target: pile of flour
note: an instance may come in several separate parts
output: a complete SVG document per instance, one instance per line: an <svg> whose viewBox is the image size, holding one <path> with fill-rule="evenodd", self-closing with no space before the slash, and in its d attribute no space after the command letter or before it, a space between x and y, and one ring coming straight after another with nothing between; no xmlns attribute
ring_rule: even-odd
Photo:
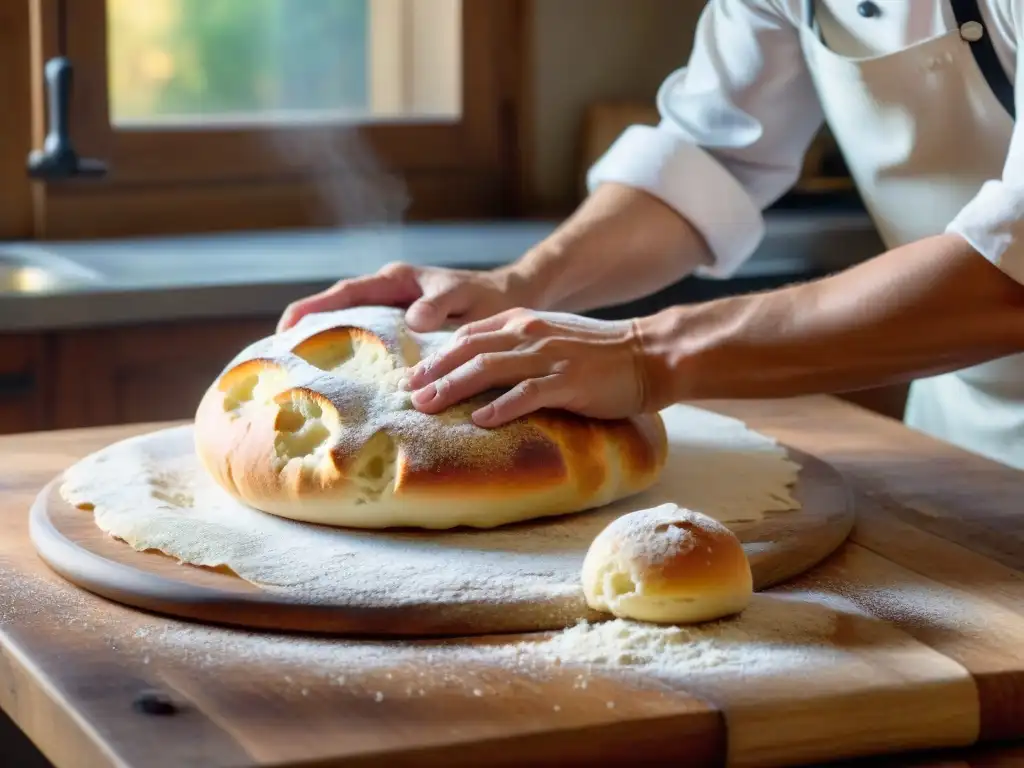
<svg viewBox="0 0 1024 768"><path fill-rule="evenodd" d="M809 668L813 661L838 652L832 641L840 617L858 612L846 601L804 591L787 591L756 594L749 608L739 616L689 627L661 626L618 619L595 623L582 621L562 631L522 635L431 640L387 641L307 636L216 627L153 616L126 609L121 621L109 621L110 605L70 585L40 578L21 582L19 588L0 595L0 625L59 621L69 634L79 633L108 644L115 651L141 656L143 664L166 663L200 670L234 666L275 669L298 682L345 685L386 670L406 681L419 681L414 692L457 680L467 685L491 671L504 670L542 679L563 670L573 671L584 688L589 677L602 674L623 674L667 682L684 681L706 673L760 674Z"/></svg>

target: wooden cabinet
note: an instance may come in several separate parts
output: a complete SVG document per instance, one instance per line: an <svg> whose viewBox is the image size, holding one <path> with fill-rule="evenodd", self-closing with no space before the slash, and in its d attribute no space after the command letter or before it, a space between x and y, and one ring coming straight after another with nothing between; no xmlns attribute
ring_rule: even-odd
<svg viewBox="0 0 1024 768"><path fill-rule="evenodd" d="M49 404L52 390L52 357L49 353L50 341L44 334L32 335L0 335L0 432L7 434L34 431L48 428L51 424Z"/></svg>
<svg viewBox="0 0 1024 768"><path fill-rule="evenodd" d="M233 356L249 343L274 332L275 318L211 320L68 332L59 335L56 340L53 408L55 425L59 428L82 427L191 418L205 390Z"/></svg>
<svg viewBox="0 0 1024 768"><path fill-rule="evenodd" d="M233 356L249 343L274 332L277 316L264 318L216 319L191 322L145 324L129 327L0 335L0 434L191 418L205 389Z"/></svg>
<svg viewBox="0 0 1024 768"><path fill-rule="evenodd" d="M211 319L199 322L148 324L129 327L21 334L0 334L0 434L192 418L202 395L230 359L249 343L273 333L277 315L270 317Z"/></svg>

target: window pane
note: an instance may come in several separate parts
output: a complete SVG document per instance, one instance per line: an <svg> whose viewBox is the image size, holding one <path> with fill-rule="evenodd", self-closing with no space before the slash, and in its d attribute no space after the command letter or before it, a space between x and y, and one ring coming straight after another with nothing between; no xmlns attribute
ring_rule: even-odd
<svg viewBox="0 0 1024 768"><path fill-rule="evenodd" d="M350 121L408 118L457 118L461 108L461 0L107 0L111 120L118 125Z"/></svg>

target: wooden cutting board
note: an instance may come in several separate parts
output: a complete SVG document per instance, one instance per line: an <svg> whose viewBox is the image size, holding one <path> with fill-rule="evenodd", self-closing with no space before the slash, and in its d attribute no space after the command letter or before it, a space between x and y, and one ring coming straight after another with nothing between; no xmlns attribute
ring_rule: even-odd
<svg viewBox="0 0 1024 768"><path fill-rule="evenodd" d="M759 604L788 600L792 640L765 636L721 650L747 664L697 665L668 682L631 663L518 665L502 647L535 647L547 634L429 640L373 640L251 632L158 616L97 597L60 578L38 558L29 541L27 510L42 486L65 467L109 443L165 425L142 425L0 437L0 704L60 768L120 766L124 768L370 766L668 765L747 766L814 764L866 755L1024 738L1024 520L1020 513L1024 474L943 444L828 397L709 405L837 467L856 490L857 525L846 543L817 567L757 596ZM1015 760L978 749L977 760L956 752L940 753L933 765L1016 766ZM169 714L148 714L132 704L150 690L171 702ZM832 617L826 639L798 631L806 616ZM896 759L884 765L919 765Z"/></svg>
<svg viewBox="0 0 1024 768"><path fill-rule="evenodd" d="M607 618L587 607L578 579L583 559L594 537L613 519L632 510L652 507L667 501L684 503L678 483L682 463L695 457L678 451L673 437L680 423L667 414L671 452L661 481L649 491L594 511L488 530L431 531L349 531L297 524L319 537L326 537L332 554L341 548L343 558L316 561L344 563L346 576L331 575L343 592L312 599L307 592L261 588L229 572L184 565L158 551L139 552L105 533L94 522L93 513L70 506L61 496L57 477L41 492L31 512L30 536L41 557L64 578L94 593L138 608L201 621L261 628L351 634L420 636L431 635L469 635L564 628L580 621ZM827 464L794 448L787 451L801 467L794 490L800 509L768 513L759 519L729 523L743 543L752 567L755 589L763 590L806 571L834 551L846 538L855 521L850 496L841 476ZM190 425L148 433L140 444L151 466L183 460L196 481L212 485L195 459ZM756 471L763 457L736 451L736 483L743 484L745 473ZM389 581L376 569L383 560L404 569L417 564L409 578ZM484 586L475 590L454 579L467 571ZM419 581L432 577L441 582L433 592L418 592ZM512 585L512 589L491 588L501 583ZM238 514L253 514L239 507Z"/></svg>

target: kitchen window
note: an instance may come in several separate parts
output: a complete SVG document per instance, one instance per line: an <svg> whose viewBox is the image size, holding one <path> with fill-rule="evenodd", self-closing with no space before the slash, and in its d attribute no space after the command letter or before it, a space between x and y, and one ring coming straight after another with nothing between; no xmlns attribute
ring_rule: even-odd
<svg viewBox="0 0 1024 768"><path fill-rule="evenodd" d="M12 95L13 119L31 122L30 147L40 149L53 118L47 105L55 93L46 85L58 57L66 57L73 69L67 122L70 139L86 169L96 160L105 173L67 178L54 173L29 181L23 152L0 147L0 176L9 195L14 185L24 190L14 213L0 214L0 236L25 219L28 205L32 236L58 239L297 226L329 226L443 218L492 217L515 213L521 0L32 0L24 15L12 8L0 12L29 38L9 41L29 57L27 67L8 51L15 74L30 75L30 91Z"/></svg>

